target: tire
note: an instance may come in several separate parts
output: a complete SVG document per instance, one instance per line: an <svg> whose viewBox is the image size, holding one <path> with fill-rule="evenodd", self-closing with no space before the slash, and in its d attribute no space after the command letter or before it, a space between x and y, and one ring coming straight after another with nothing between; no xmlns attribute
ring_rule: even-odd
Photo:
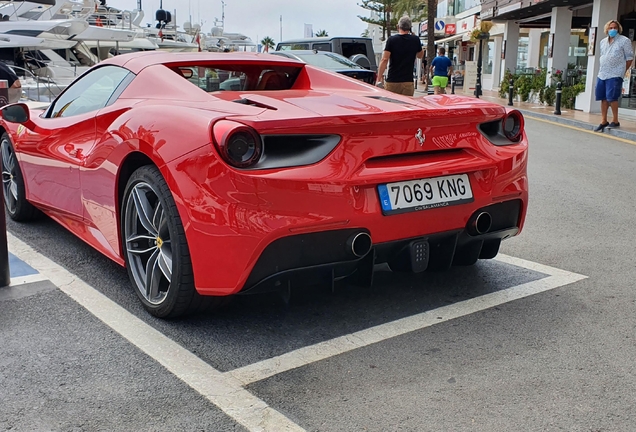
<svg viewBox="0 0 636 432"><path fill-rule="evenodd" d="M352 55L349 59L360 66L361 67L365 69L371 70L372 69L370 61L364 54L354 54L356 55Z"/></svg>
<svg viewBox="0 0 636 432"><path fill-rule="evenodd" d="M2 182L5 207L11 219L16 221L23 222L29 221L38 218L41 214L32 204L27 201L23 176L12 144L9 135L4 132L0 138L0 149L2 160Z"/></svg>
<svg viewBox="0 0 636 432"><path fill-rule="evenodd" d="M127 183L121 208L121 227L123 251L129 276L133 286L143 305L150 314L160 318L174 318L202 311L226 301L226 297L204 297L199 295L195 289L193 270L188 246L183 226L170 190L159 170L153 165L147 165L136 170Z"/></svg>

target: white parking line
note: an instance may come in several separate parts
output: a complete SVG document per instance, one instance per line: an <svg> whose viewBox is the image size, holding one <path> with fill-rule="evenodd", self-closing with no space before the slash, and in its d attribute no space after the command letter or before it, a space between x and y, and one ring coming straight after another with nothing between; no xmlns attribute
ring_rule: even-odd
<svg viewBox="0 0 636 432"><path fill-rule="evenodd" d="M152 358L243 426L250 431L303 431L305 430L246 390L234 379L221 373L175 342L153 328L48 258L38 253L22 241L7 233L9 247L10 251L46 277L62 291L115 331Z"/></svg>
<svg viewBox="0 0 636 432"><path fill-rule="evenodd" d="M12 253L27 263L91 313L219 408L250 431L304 431L301 427L246 390L244 386L267 378L277 374L440 323L582 280L585 276L532 262L500 254L496 260L548 275L548 277L387 323L300 349L224 373L218 371L181 346L133 315L62 267L35 251L25 243L8 233L9 248Z"/></svg>
<svg viewBox="0 0 636 432"><path fill-rule="evenodd" d="M31 283L39 282L47 280L48 278L40 274L34 274L30 275L12 277L10 280L10 286L14 286Z"/></svg>
<svg viewBox="0 0 636 432"><path fill-rule="evenodd" d="M549 275L548 277L477 297L380 325L313 345L305 347L265 360L227 372L226 375L232 376L244 385L256 382L278 374L385 340L451 320L519 299L579 281L588 277L532 262L500 254L495 260Z"/></svg>

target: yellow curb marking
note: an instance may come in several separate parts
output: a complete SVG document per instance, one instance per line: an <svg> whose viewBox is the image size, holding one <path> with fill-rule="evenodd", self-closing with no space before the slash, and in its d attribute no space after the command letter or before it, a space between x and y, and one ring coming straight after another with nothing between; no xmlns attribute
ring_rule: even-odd
<svg viewBox="0 0 636 432"><path fill-rule="evenodd" d="M587 130L582 128L560 123L531 116L530 114L525 117L533 120L567 128L590 134L623 142L634 145L636 145L636 141L631 140L607 134L591 131L593 130Z"/></svg>

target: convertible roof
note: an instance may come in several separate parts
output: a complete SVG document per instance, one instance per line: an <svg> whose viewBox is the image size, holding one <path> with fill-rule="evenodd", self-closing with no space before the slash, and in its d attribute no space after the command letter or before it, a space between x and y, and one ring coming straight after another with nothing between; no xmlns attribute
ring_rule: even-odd
<svg viewBox="0 0 636 432"><path fill-rule="evenodd" d="M147 51L116 56L101 62L100 64L111 64L125 67L134 73L138 73L146 67L161 64L188 63L201 63L215 61L226 63L255 62L261 62L271 64L287 64L304 65L304 63L285 57L263 53L241 52L220 53L218 52L189 52L179 53L156 51Z"/></svg>

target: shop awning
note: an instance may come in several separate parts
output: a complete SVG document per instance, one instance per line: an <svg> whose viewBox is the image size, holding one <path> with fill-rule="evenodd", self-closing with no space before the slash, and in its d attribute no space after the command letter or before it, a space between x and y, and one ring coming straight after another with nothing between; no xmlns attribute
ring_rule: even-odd
<svg viewBox="0 0 636 432"><path fill-rule="evenodd" d="M455 35L441 39L436 40L435 43L437 44L441 44L453 41L462 39L463 35L464 34L458 34L460 35Z"/></svg>

